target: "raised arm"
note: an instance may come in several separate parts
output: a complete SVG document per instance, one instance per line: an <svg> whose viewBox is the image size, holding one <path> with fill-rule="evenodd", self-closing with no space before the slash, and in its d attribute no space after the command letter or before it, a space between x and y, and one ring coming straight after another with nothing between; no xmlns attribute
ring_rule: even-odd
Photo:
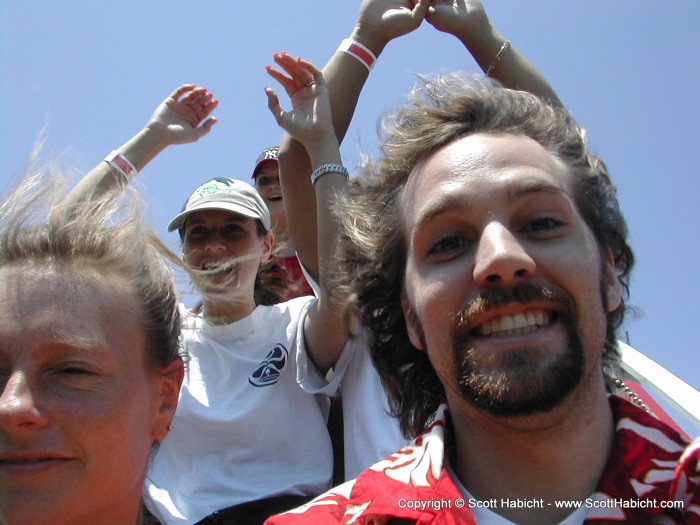
<svg viewBox="0 0 700 525"><path fill-rule="evenodd" d="M315 279L318 275L315 227L316 219L309 211L315 209L314 194L309 181L311 166L305 149L289 135L285 134L281 139L279 158L281 184L289 228L298 255L304 265ZM357 20L347 39L359 47L347 50L363 53L365 47L377 58L389 42L418 28L422 22L428 10L430 0L362 0ZM362 89L369 75L369 68L353 54L337 50L323 69L323 73L329 93L333 117L333 125L338 142L342 142L349 126ZM351 42L345 41L346 47Z"/></svg>
<svg viewBox="0 0 700 525"><path fill-rule="evenodd" d="M555 92L546 80L530 61L526 58L492 26L486 13L481 0L433 0L426 17L427 21L438 30L453 35L465 46L484 73L497 80L506 87L530 92L557 105L562 105Z"/></svg>
<svg viewBox="0 0 700 525"><path fill-rule="evenodd" d="M336 271L337 261L335 254L338 235L338 225L332 211L332 203L337 193L342 192L347 184L347 172L341 164L338 139L333 128L329 94L321 71L309 63L284 53L275 55L275 61L282 71L268 66L268 73L284 87L292 102L292 110L284 111L275 91L267 87L268 107L279 125L300 143L310 160L314 181L309 180L316 203L317 226L318 260L320 296L306 317L304 329L307 351L317 368L323 372L333 365L346 343L348 330L344 325L343 310L330 295L328 288L329 277Z"/></svg>
<svg viewBox="0 0 700 525"><path fill-rule="evenodd" d="M357 20L349 36L332 56L322 71L329 91L335 132L341 144L349 126L362 90L369 75L373 59L379 56L390 41L418 28L425 18L436 29L454 36L463 44L483 71L507 87L529 91L558 105L562 105L553 89L540 73L511 43L503 49L506 39L492 26L480 0L362 0ZM280 176L289 230L301 261L314 278L318 277L316 236L313 229L317 219L308 211L314 209L313 195L307 179L311 169L305 149L286 133L280 141ZM348 50L348 40L354 47Z"/></svg>
<svg viewBox="0 0 700 525"><path fill-rule="evenodd" d="M80 181L67 197L67 203L78 203L85 198L93 198L115 187L126 185L130 180L154 158L166 148L171 145L194 142L209 132L218 119L210 115L219 103L206 88L185 84L176 89L159 105L142 130L117 149L118 155L109 162L101 162Z"/></svg>

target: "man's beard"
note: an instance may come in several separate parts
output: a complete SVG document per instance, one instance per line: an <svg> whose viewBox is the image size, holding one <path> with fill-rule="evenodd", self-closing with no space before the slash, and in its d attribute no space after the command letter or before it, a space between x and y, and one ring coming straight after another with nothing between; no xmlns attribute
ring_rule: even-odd
<svg viewBox="0 0 700 525"><path fill-rule="evenodd" d="M476 407L496 417L509 417L526 416L549 411L560 404L582 380L584 373L584 352L582 339L575 323L577 316L572 302L568 297L530 283L520 283L510 291L499 289L488 290L472 301L457 315L452 337L458 383L464 399ZM529 303L534 300L552 305L556 315L555 321L563 324L568 334L565 351L553 357L553 361L543 366L537 361L543 358L550 358L551 351L545 348L525 347L507 351L499 351L493 358L495 365L486 370L477 363L485 356L476 356L478 351L469 347L476 337L467 330L471 320L485 311L510 303Z"/></svg>

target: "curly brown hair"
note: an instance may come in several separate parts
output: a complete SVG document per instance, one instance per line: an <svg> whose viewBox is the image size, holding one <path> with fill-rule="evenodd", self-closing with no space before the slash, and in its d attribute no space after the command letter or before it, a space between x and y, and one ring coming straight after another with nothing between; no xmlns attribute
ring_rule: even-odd
<svg viewBox="0 0 700 525"><path fill-rule="evenodd" d="M529 137L569 166L576 181L576 204L594 235L602 253L607 249L611 250L620 282L627 297L629 275L635 259L627 242L627 227L619 208L615 189L601 160L592 154L582 130L566 110L549 105L532 94L504 88L463 73L452 73L431 77L421 77L409 96L408 102L383 121L381 153L378 161L365 160L359 177L351 182L345 195L337 204L344 240L340 257L343 266L341 287L348 299L350 308L361 320L370 333L370 351L388 395L392 410L407 437L413 437L423 430L445 397L444 390L425 352L418 351L410 342L401 302L405 287L406 244L401 227L400 202L407 179L416 165L439 148L459 138L478 133L507 133ZM623 321L626 307L623 299L620 306L608 315L606 339L603 352L604 368L608 376L619 359L616 332Z"/></svg>

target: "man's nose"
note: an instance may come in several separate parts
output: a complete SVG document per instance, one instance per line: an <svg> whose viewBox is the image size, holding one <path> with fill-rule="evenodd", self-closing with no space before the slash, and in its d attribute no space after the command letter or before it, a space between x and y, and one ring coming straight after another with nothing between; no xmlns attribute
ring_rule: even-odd
<svg viewBox="0 0 700 525"><path fill-rule="evenodd" d="M488 224L481 234L478 242L474 272L474 280L483 287L498 285L508 287L514 285L517 281L529 278L534 275L536 265L533 259L517 236L501 223L496 221Z"/></svg>

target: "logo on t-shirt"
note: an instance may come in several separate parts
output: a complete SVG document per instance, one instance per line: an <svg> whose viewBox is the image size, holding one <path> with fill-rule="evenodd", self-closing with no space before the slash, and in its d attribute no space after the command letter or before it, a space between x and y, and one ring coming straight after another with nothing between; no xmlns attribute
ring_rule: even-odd
<svg viewBox="0 0 700 525"><path fill-rule="evenodd" d="M253 372L249 378L249 382L254 386L259 387L274 385L279 379L287 361L288 355L287 349L281 344L277 344L269 353L257 369Z"/></svg>

